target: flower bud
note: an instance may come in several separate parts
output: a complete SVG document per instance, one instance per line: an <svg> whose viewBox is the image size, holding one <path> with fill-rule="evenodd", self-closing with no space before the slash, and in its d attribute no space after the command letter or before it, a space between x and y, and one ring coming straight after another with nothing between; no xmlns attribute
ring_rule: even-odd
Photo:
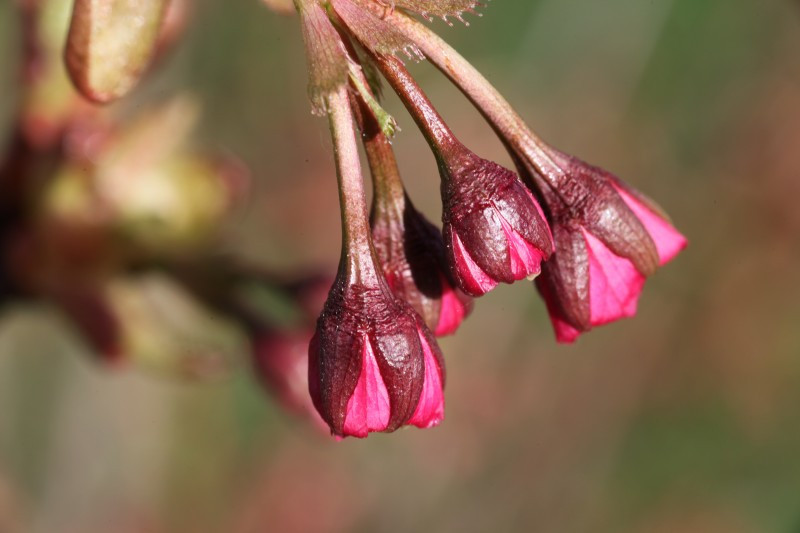
<svg viewBox="0 0 800 533"><path fill-rule="evenodd" d="M580 334L596 326L635 315L639 296L647 276L676 256L687 245L687 241L671 224L668 218L656 205L609 173L572 157L550 149L551 160L564 172L561 178L544 183L541 176L532 175L541 190L549 213L557 251L551 260L544 265L542 276L535 282L546 303L559 342L573 342Z"/></svg>
<svg viewBox="0 0 800 533"><path fill-rule="evenodd" d="M440 231L415 209L407 195L403 195L402 205L381 206L374 204L371 222L375 248L387 281L395 296L409 303L422 317L430 329L438 336L453 334L472 309L472 301L456 287L448 269L445 248ZM376 204L382 196L375 194ZM383 203L392 203L385 198Z"/></svg>
<svg viewBox="0 0 800 533"><path fill-rule="evenodd" d="M336 436L366 437L370 432L381 431L391 432L406 424L427 428L438 424L443 418L443 360L435 340L418 314L406 303L393 296L380 270L371 237L356 136L347 88L341 88L328 94L326 103L334 145L342 215L343 244L339 270L317 324L316 332L309 346L309 389L316 408Z"/></svg>
<svg viewBox="0 0 800 533"><path fill-rule="evenodd" d="M309 387L314 404L335 435L365 437L371 432L383 431L390 432L405 424L425 428L438 425L443 417L443 393L444 375L442 357L437 344L419 316L406 304L393 296L382 280L375 276L355 281L341 274L334 285L317 324L317 330L309 348Z"/></svg>
<svg viewBox="0 0 800 533"><path fill-rule="evenodd" d="M440 170L443 207L443 231L451 272L460 289L472 296L481 296L501 282L510 283L526 278L531 279L540 273L540 262L548 258L553 250L552 236L544 216L535 199L515 173L497 164L479 157L468 149L455 137L416 82L397 58L373 54L373 58L416 122L434 153Z"/></svg>
<svg viewBox="0 0 800 533"><path fill-rule="evenodd" d="M480 158L460 145L455 154L448 154L440 165L443 178L442 184L444 237L453 274L460 288L470 295L479 296L491 290L500 282L509 283L526 278L531 279L540 273L540 263L549 257L553 249L552 237L544 216L535 199L514 173L492 162Z"/></svg>

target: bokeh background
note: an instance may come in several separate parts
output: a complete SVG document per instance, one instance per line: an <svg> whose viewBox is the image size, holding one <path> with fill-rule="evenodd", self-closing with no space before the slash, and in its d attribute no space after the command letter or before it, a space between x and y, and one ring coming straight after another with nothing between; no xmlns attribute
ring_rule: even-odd
<svg viewBox="0 0 800 533"><path fill-rule="evenodd" d="M648 281L637 318L595 330L571 347L555 344L543 305L529 284L501 287L479 301L474 314L456 336L440 341L448 363L447 420L434 431L411 430L336 443L282 410L264 392L245 363L226 379L190 384L130 368L112 369L99 365L82 339L51 305L29 301L5 307L0 322L0 532L488 532L800 532L800 131L800 4L786 0L505 0L493 2L468 27L433 24L490 78L545 140L613 171L660 202L691 241L690 249ZM125 105L134 107L189 90L205 108L195 136L198 144L227 147L251 167L255 179L248 198L224 229L226 252L275 269L335 268L339 250L338 207L326 123L309 115L302 44L295 18L276 16L255 0L223 2L200 0L184 40ZM503 149L469 104L428 64L411 67L458 135L479 154L507 163ZM433 219L439 219L438 181L432 157L396 98L386 99L403 128L395 143L413 199ZM19 26L12 2L0 2L0 140L6 139L19 94L16 78Z"/></svg>

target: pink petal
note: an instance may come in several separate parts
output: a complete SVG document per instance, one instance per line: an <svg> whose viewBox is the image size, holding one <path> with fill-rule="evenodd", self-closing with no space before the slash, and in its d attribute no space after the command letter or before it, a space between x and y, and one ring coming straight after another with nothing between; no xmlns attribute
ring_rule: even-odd
<svg viewBox="0 0 800 533"><path fill-rule="evenodd" d="M391 411L388 393L377 364L374 353L369 340L365 338L362 356L362 370L354 392L348 402L344 426L344 436L366 437L369 432L385 430L388 425Z"/></svg>
<svg viewBox="0 0 800 533"><path fill-rule="evenodd" d="M631 261L616 255L603 243L586 230L582 229L586 242L590 264L589 266L591 322L593 326L605 324L619 319L635 315L637 307L638 297L643 287L645 279L637 270Z"/></svg>
<svg viewBox="0 0 800 533"><path fill-rule="evenodd" d="M508 247L510 267L513 276L517 281L525 278L532 279L541 272L541 262L543 255L538 248L524 239L517 231L512 228L505 219L501 215L500 221L508 243Z"/></svg>
<svg viewBox="0 0 800 533"><path fill-rule="evenodd" d="M393 291L397 288L399 277L394 274L394 272L384 270L384 276L390 289Z"/></svg>
<svg viewBox="0 0 800 533"><path fill-rule="evenodd" d="M556 302L556 298L552 292L546 281L541 279L536 279L536 285L544 301L553 327L557 342L567 344L572 343L583 333L572 326L561 318L561 313Z"/></svg>
<svg viewBox="0 0 800 533"><path fill-rule="evenodd" d="M452 334L456 331L466 315L466 309L464 303L460 300L456 290L449 283L444 276L440 276L443 289L441 300L441 309L438 323L434 332L436 336L443 336Z"/></svg>
<svg viewBox="0 0 800 533"><path fill-rule="evenodd" d="M670 223L620 187L614 187L628 206L640 220L650 235L656 246L662 266L673 259L678 253L687 247L688 243L687 239L674 228Z"/></svg>
<svg viewBox="0 0 800 533"><path fill-rule="evenodd" d="M551 322L553 326L557 342L564 344L570 344L575 342L582 332L570 325L570 324L551 314Z"/></svg>
<svg viewBox="0 0 800 533"><path fill-rule="evenodd" d="M475 263L465 248L460 238L456 232L452 232L453 247L456 265L467 292L473 295L482 295L488 292L497 286L498 282L494 280Z"/></svg>
<svg viewBox="0 0 800 533"><path fill-rule="evenodd" d="M417 407L414 413L407 423L424 429L438 425L443 420L444 412L444 401L441 375L438 363L428 343L420 332L419 337L424 353L425 374L423 387Z"/></svg>

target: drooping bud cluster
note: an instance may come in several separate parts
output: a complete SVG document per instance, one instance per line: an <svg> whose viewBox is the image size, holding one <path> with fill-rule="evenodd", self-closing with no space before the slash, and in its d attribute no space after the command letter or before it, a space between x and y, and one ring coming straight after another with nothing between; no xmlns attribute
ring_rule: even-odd
<svg viewBox="0 0 800 533"><path fill-rule="evenodd" d="M318 408L337 436L392 430L405 423L415 424L406 394L416 397L417 378L409 362L417 347L410 345L415 319L395 303L400 299L410 304L438 334L449 333L466 314L466 295L479 297L501 284L534 279L551 315L558 341L570 342L592 327L633 315L646 277L677 254L687 243L656 206L611 175L547 146L536 137L480 74L424 26L395 8L444 18L474 11L475 2L451 0L380 2L373 0L332 0L324 3L330 22L306 16L307 51L313 56L315 46L327 52L310 59L312 96L331 94L330 83L320 83L321 73L337 72L337 91L344 85L342 72L347 71L352 101L357 109L373 180L374 197L371 221L376 259L371 259L372 241L360 250L345 234L343 258L358 254L383 275L372 280L372 266L350 273L344 266L319 322L317 337L311 348L310 387ZM431 147L439 170L442 196L442 233L417 212L403 187L388 137L394 134L395 122L374 98L372 72L379 70L400 98ZM427 56L478 106L508 148L521 176L475 154L455 137L395 53L403 51L410 57ZM331 23L338 33L326 30L328 42L309 30ZM387 350L378 339L388 335L406 339ZM317 6L316 0L298 0L300 13ZM390 334L383 329L389 325L406 332ZM394 300L380 287L385 284L392 289ZM347 195L340 191L346 219ZM400 387L404 394L391 395L394 387Z"/></svg>
<svg viewBox="0 0 800 533"><path fill-rule="evenodd" d="M532 279L547 306L558 342L571 342L594 327L634 315L646 279L688 245L657 205L611 174L545 144L480 73L430 29L407 14L460 20L483 4L475 0L261 0L273 10L298 12L306 50L312 113L328 117L333 140L342 218L342 249L337 277L304 279L299 284L268 282L237 264L219 267L203 249L211 244L222 221L246 186L248 172L231 157L199 157L181 144L195 117L191 99L180 99L123 125L85 102L109 103L129 93L180 33L186 18L186 0L74 0L69 25L45 24L43 14L60 0L32 0L22 3L25 91L10 155L0 166L0 297L21 293L48 298L62 308L106 361L149 360L179 372L199 374L227 364L241 336L248 340L254 372L284 407L324 424L336 437L361 437L410 425L427 429L444 420L444 361L435 337L454 333L471 312L474 299L501 285ZM472 101L508 149L517 172L480 157L456 137L398 57L431 61ZM441 230L416 208L404 184L391 143L398 123L380 104L380 74L389 82L427 141L437 165L441 192ZM249 283L277 288L299 319L283 321L241 297ZM360 162L358 128L371 173L374 195L369 217ZM48 176L31 176L38 159L48 160ZM208 351L213 357L197 359L185 355Z"/></svg>

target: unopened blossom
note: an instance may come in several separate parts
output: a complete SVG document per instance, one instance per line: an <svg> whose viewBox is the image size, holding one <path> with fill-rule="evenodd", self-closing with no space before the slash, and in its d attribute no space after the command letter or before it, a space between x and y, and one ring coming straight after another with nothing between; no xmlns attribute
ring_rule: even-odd
<svg viewBox="0 0 800 533"><path fill-rule="evenodd" d="M157 52L163 22L168 11L169 0L75 0L65 54L67 69L75 85L84 97L98 103L108 103L125 95L137 83Z"/></svg>
<svg viewBox="0 0 800 533"><path fill-rule="evenodd" d="M386 16L386 21L449 78L473 103L497 133L529 185L545 203L545 211L552 229L556 252L545 265L537 284L547 303L559 341L570 342L592 327L635 314L638 298L646 278L686 246L687 241L672 225L667 216L652 202L609 173L555 150L540 139L525 123L498 91L463 57L426 26L398 11Z"/></svg>
<svg viewBox="0 0 800 533"><path fill-rule="evenodd" d="M470 152L463 151L455 157L451 156L448 175L442 183L444 236L454 275L465 292L477 297L494 288L500 282L507 283L536 277L541 271L541 263L549 257L553 250L553 241L545 218L536 201L514 173L494 163L479 158Z"/></svg>
<svg viewBox="0 0 800 533"><path fill-rule="evenodd" d="M383 276L374 249L369 226L355 130L347 89L343 87L327 94L324 108L328 113L334 142L342 212L343 245L339 271L318 321L316 331L309 348L309 389L315 406L335 436L365 437L372 432L391 432L404 425L413 425L424 428L436 425L443 419L443 400L444 373L442 357L435 340L419 315L405 302L395 297Z"/></svg>
<svg viewBox="0 0 800 533"><path fill-rule="evenodd" d="M545 301L559 342L572 342L582 333L593 327L635 315L639 296L647 276L672 259L688 244L657 206L608 172L550 149L551 158L564 172L563 189L553 189L537 177L549 213L557 251L546 265L536 284Z"/></svg>
<svg viewBox="0 0 800 533"><path fill-rule="evenodd" d="M392 57L374 55L376 62L421 129L433 151L440 171L443 208L443 233L452 274L460 289L471 296L481 296L501 283L510 283L527 278L531 279L540 273L542 261L547 259L553 251L553 242L547 222L536 200L514 172L478 156L463 145L452 133L400 61Z"/></svg>
<svg viewBox="0 0 800 533"><path fill-rule="evenodd" d="M444 380L442 358L435 340L420 318L407 304L396 298L377 274L354 283L338 278L318 323L317 331L309 349L309 373L310 391L316 407L335 435L365 437L371 432L393 431L405 424L426 428L439 424L443 417L443 388Z"/></svg>
<svg viewBox="0 0 800 533"><path fill-rule="evenodd" d="M408 302L425 319L426 323L437 336L453 334L472 309L472 300L456 287L447 265L446 250L440 230L416 210L408 197L404 196L402 211L396 210L373 210L372 225L376 251L380 260L387 282L396 296Z"/></svg>

